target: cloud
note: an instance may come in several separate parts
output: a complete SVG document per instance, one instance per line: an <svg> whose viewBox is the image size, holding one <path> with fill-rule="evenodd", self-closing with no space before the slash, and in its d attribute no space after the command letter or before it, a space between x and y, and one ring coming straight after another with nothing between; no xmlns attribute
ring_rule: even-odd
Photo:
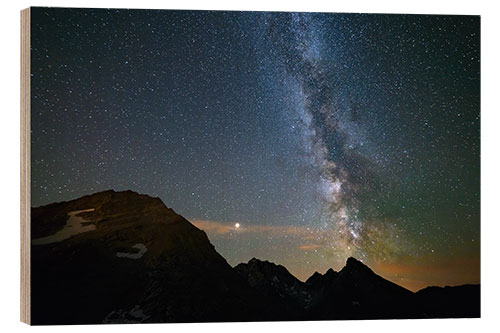
<svg viewBox="0 0 500 333"><path fill-rule="evenodd" d="M303 244L299 246L299 249L308 251L309 250L316 250L322 247L321 245L315 244Z"/></svg>
<svg viewBox="0 0 500 333"><path fill-rule="evenodd" d="M299 278L305 280L315 271L325 271L329 268L341 269L347 257L352 256L364 259L363 250L371 252L365 263L377 274L406 288L415 291L430 285L458 285L466 283L480 283L480 264L479 257L469 257L457 255L455 258L441 257L434 254L415 256L408 246L395 240L396 231L390 228L386 229L386 224L378 223L376 230L372 229L365 230L367 238L363 248L356 252L357 248L342 236L343 229L333 229L327 228L321 229L302 226L286 226L247 224L243 222L226 222L206 220L192 220L193 224L207 233L210 239L220 250L222 254L233 259L231 264L235 265L252 257L262 257L283 265ZM303 255L307 250L308 259L315 265L309 266L296 259ZM402 252L395 257L394 252L398 250ZM259 244L256 248L246 244ZM236 248L238 256L233 258ZM240 224L239 228L234 227L236 223Z"/></svg>
<svg viewBox="0 0 500 333"><path fill-rule="evenodd" d="M382 276L411 290L416 291L430 285L444 286L447 285L459 285L467 283L480 283L480 262L479 258L473 257L445 258L437 258L430 255L425 256L416 256L401 258L397 261L391 262L375 262L371 264L372 269Z"/></svg>
<svg viewBox="0 0 500 333"><path fill-rule="evenodd" d="M319 249L323 247L323 245L317 244L317 241L323 239L326 234L325 230L309 228L310 227L296 226L277 226L267 225L247 224L240 222L224 222L209 220L193 220L192 223L198 228L203 230L209 234L211 238L214 238L232 234L244 234L255 237L261 237L286 238L290 241L294 239L295 247L301 250L310 251ZM240 224L238 228L235 227L236 223Z"/></svg>
<svg viewBox="0 0 500 333"><path fill-rule="evenodd" d="M229 233L233 231L237 231L233 224L227 224L219 222L206 220L193 220L190 222L198 228L210 234L216 234L221 235Z"/></svg>
<svg viewBox="0 0 500 333"><path fill-rule="evenodd" d="M208 220L192 220L191 223L210 234L217 235L223 235L234 232L235 233L262 233L276 235L289 235L300 236L306 238L310 238L312 236L321 232L320 230L312 229L307 227L287 226L260 225L256 224L246 224L242 222L224 222ZM235 224L239 223L240 227L236 229Z"/></svg>

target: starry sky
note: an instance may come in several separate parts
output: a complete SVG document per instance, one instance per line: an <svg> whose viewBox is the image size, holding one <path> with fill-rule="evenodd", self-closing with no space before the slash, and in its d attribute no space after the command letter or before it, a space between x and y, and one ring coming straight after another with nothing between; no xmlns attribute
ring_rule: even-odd
<svg viewBox="0 0 500 333"><path fill-rule="evenodd" d="M310 13L32 8L32 207L67 200L103 190L132 190L161 198L165 204L207 232L212 243L232 266L256 256L283 265L303 281L315 271L323 273L330 267L339 270L350 255L360 259L382 276L415 291L428 285L453 285L479 282L480 208L480 20L478 16L392 15Z"/></svg>

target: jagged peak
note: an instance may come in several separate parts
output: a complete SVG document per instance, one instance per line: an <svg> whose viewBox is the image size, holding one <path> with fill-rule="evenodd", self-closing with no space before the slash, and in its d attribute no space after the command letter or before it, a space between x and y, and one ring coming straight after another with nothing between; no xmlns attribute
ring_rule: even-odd
<svg viewBox="0 0 500 333"><path fill-rule="evenodd" d="M361 264L363 263L357 259L353 257L348 257L346 261L346 264L347 266L352 265L360 264L364 265L365 264Z"/></svg>
<svg viewBox="0 0 500 333"><path fill-rule="evenodd" d="M253 263L266 262L270 262L266 260L262 260L255 257L254 257L252 258L247 262L249 263Z"/></svg>
<svg viewBox="0 0 500 333"><path fill-rule="evenodd" d="M263 260L253 257L253 258L249 260L247 264L258 265L265 265L279 267L284 267L284 266L277 264L274 263L267 260Z"/></svg>
<svg viewBox="0 0 500 333"><path fill-rule="evenodd" d="M306 284L315 283L313 282L317 281L323 277L324 276L320 273L316 271L305 281Z"/></svg>
<svg viewBox="0 0 500 333"><path fill-rule="evenodd" d="M324 275L318 272L316 270L311 276L309 279L313 278L314 277L320 277Z"/></svg>
<svg viewBox="0 0 500 333"><path fill-rule="evenodd" d="M330 268L323 274L322 274L316 271L307 279L305 283L310 283L308 284L314 283L321 280L321 281L330 280L334 278L338 275L338 272L337 272L331 268Z"/></svg>
<svg viewBox="0 0 500 333"><path fill-rule="evenodd" d="M353 257L350 257L346 260L346 264L344 268L359 268L366 269L370 270L370 268L361 261Z"/></svg>
<svg viewBox="0 0 500 333"><path fill-rule="evenodd" d="M246 269L252 268L250 269L264 270L283 273L287 275L294 277L292 278L299 280L292 274L291 274L285 266L278 264L276 264L267 260L262 260L254 257L251 259L246 263L241 263L235 266L235 268L241 268L246 267Z"/></svg>
<svg viewBox="0 0 500 333"><path fill-rule="evenodd" d="M349 257L346 261L346 263L344 267L337 273L341 275L346 274L358 274L363 272L363 274L372 274L376 275L370 268L361 261L353 257Z"/></svg>
<svg viewBox="0 0 500 333"><path fill-rule="evenodd" d="M117 191L113 189L110 189L98 192L97 192L86 196L93 197L98 197L103 195L120 196L128 195L135 196L157 200L162 200L158 197L154 197L147 194L140 193L129 189L120 191Z"/></svg>

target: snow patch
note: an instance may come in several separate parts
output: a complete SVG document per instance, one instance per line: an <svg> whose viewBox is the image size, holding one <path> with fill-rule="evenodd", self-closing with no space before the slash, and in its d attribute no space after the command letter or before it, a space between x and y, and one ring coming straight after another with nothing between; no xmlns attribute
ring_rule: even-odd
<svg viewBox="0 0 500 333"><path fill-rule="evenodd" d="M109 324L118 323L140 323L145 321L151 317L145 314L139 305L137 305L132 309L128 311L120 309L121 310L116 310L107 315L103 321L103 323Z"/></svg>
<svg viewBox="0 0 500 333"><path fill-rule="evenodd" d="M131 247L139 250L139 252L135 253L117 252L116 255L117 257L124 258L135 259L133 260L139 259L147 252L147 248L144 244L140 243L138 243Z"/></svg>
<svg viewBox="0 0 500 333"><path fill-rule="evenodd" d="M32 240L32 245L43 245L62 241L71 237L78 234L86 232L95 230L96 226L93 224L88 224L89 220L87 220L82 217L76 216L81 213L95 211L94 207L89 209L74 211L68 213L69 218L68 219L65 226L59 231L52 235Z"/></svg>

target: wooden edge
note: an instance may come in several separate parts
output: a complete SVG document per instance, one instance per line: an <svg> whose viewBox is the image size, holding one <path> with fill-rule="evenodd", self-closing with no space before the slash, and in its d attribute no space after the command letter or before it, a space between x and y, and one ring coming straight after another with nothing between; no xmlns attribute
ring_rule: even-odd
<svg viewBox="0 0 500 333"><path fill-rule="evenodd" d="M30 147L30 117L31 113L30 82L31 73L30 64L30 49L31 45L30 40L30 7L21 11L21 76L21 80L20 121L21 125L20 136L21 145L20 149L21 157L20 183L21 203L20 211L21 223L21 275L21 282L20 320L27 324L31 324L31 285L30 281L31 273L31 252L30 213L31 206L30 189L31 183L30 174L31 170Z"/></svg>

